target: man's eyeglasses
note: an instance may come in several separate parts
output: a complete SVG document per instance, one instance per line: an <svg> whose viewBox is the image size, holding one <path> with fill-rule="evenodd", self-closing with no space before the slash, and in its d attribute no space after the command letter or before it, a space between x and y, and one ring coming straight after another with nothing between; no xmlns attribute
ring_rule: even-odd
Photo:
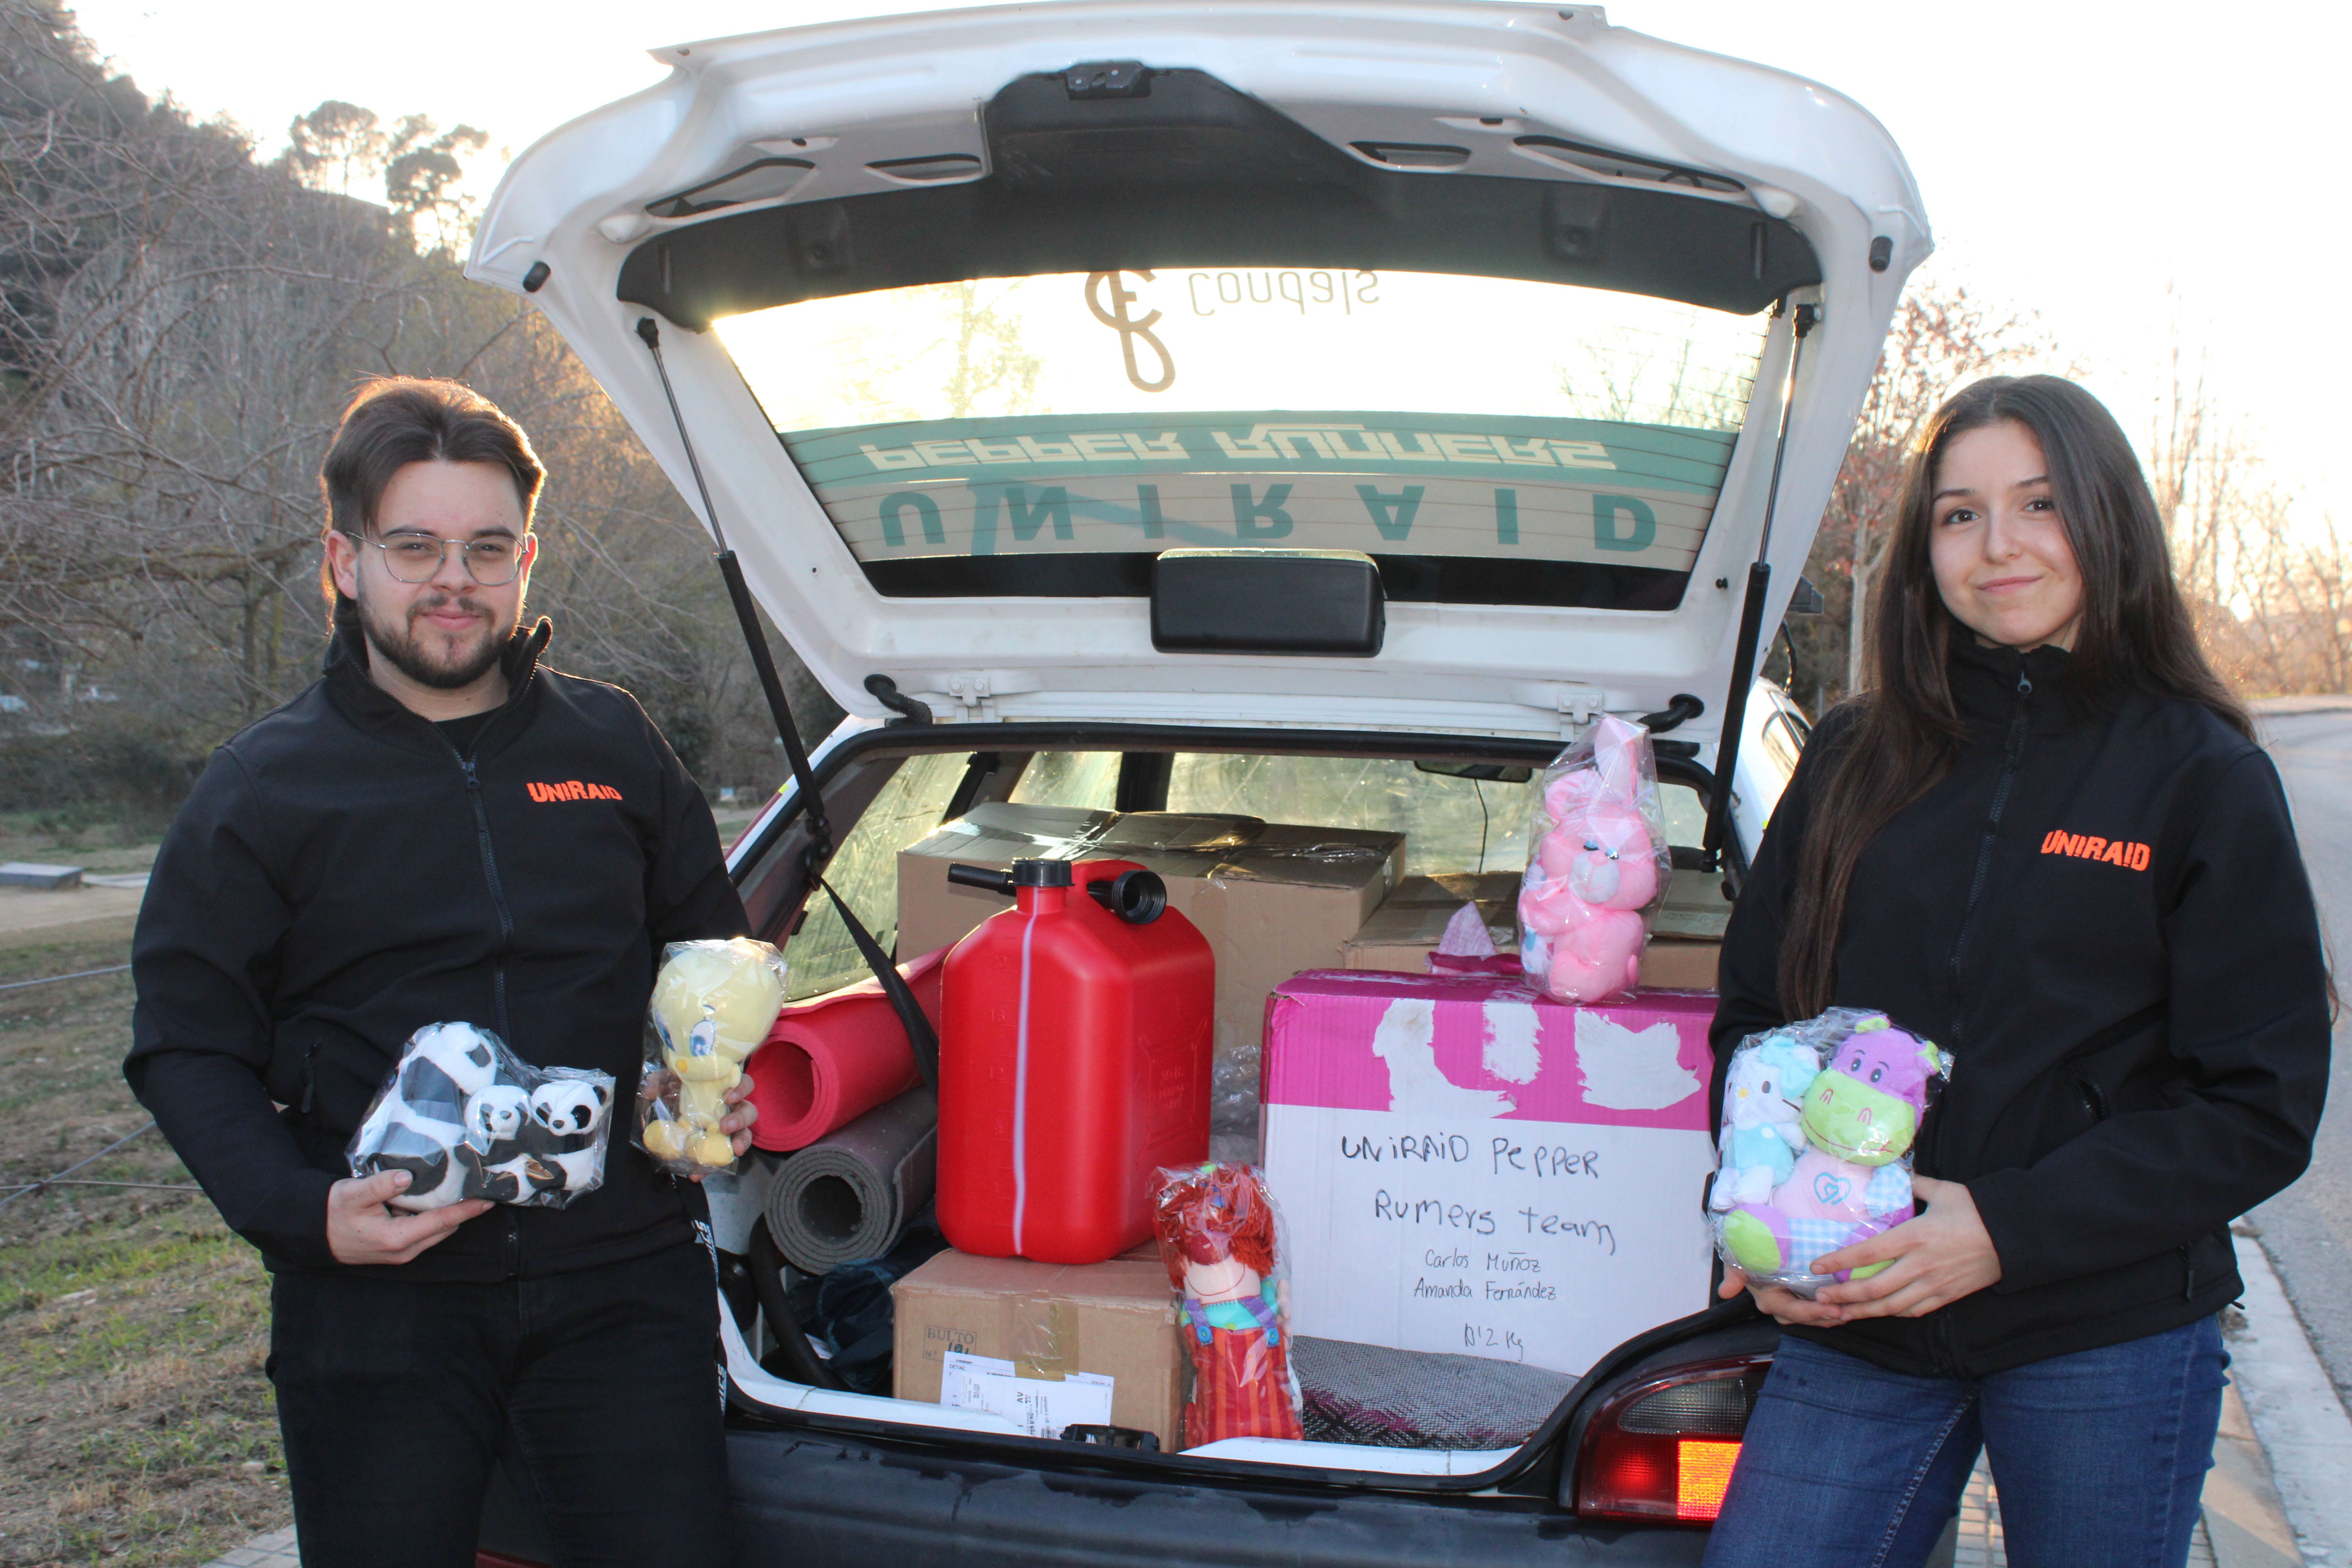
<svg viewBox="0 0 2352 1568"><path fill-rule="evenodd" d="M516 580L523 555L522 542L510 537L493 537L472 541L442 538L422 533L397 533L381 542L346 531L349 538L381 550L387 571L397 581L412 584L428 583L439 573L449 546L458 547L466 573L477 584L499 587Z"/></svg>

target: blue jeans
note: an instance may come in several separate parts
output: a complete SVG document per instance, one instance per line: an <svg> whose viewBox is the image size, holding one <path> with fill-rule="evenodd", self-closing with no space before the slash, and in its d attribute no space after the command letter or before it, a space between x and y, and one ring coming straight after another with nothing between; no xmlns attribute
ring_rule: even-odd
<svg viewBox="0 0 2352 1568"><path fill-rule="evenodd" d="M1908 1376L1795 1337L1785 1337L1761 1392L1705 1562L1708 1568L1913 1568L1923 1562L1953 1516L1980 1448L1990 1456L2010 1562L2018 1568L2177 1568L2185 1563L2216 1435L2228 1359L2215 1318L2106 1348L2063 1355L1975 1379Z"/></svg>

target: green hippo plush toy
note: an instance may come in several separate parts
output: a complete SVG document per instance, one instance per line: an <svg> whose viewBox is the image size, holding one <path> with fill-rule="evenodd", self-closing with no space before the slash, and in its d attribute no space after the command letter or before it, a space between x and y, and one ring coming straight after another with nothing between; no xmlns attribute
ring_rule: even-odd
<svg viewBox="0 0 2352 1568"><path fill-rule="evenodd" d="M1949 1058L1929 1042L1895 1026L1885 1016L1835 1008L1819 1018L1769 1037L1769 1046L1783 1050L1791 1036L1817 1049L1821 1068L1805 1088L1797 1124L1806 1143L1767 1199L1732 1204L1716 1219L1719 1251L1755 1281L1781 1284L1809 1297L1830 1279L1811 1273L1811 1261L1913 1217L1910 1153L1922 1118L1949 1071ZM1742 1053L1767 1048L1767 1040L1752 1039L1738 1047L1730 1071L1737 1078ZM1875 1273L1882 1264L1837 1274L1840 1280Z"/></svg>

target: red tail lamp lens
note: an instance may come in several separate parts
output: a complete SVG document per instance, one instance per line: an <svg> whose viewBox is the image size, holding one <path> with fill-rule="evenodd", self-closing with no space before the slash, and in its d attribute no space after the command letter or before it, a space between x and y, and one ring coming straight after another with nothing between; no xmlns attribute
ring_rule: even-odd
<svg viewBox="0 0 2352 1568"><path fill-rule="evenodd" d="M1738 1454L1748 1413L1769 1363L1768 1358L1745 1358L1691 1365L1639 1384L1610 1399L1587 1428L1579 1461L1575 1504L1580 1516L1709 1524L1718 1515Z"/></svg>

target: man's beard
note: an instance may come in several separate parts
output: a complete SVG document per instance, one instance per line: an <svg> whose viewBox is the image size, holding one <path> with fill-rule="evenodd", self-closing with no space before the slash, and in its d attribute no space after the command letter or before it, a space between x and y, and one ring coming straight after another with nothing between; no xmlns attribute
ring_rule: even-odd
<svg viewBox="0 0 2352 1568"><path fill-rule="evenodd" d="M366 595L361 595L356 601L362 627L372 654L379 655L411 679L426 688L446 690L461 689L473 684L499 662L520 619L521 608L519 603L513 621L501 629L486 615L480 642L460 652L453 661L443 661L428 652L422 635L413 631L413 618L394 622L379 617ZM455 599L462 605L478 607L462 595L433 594L415 601L408 608L410 617L430 613Z"/></svg>

